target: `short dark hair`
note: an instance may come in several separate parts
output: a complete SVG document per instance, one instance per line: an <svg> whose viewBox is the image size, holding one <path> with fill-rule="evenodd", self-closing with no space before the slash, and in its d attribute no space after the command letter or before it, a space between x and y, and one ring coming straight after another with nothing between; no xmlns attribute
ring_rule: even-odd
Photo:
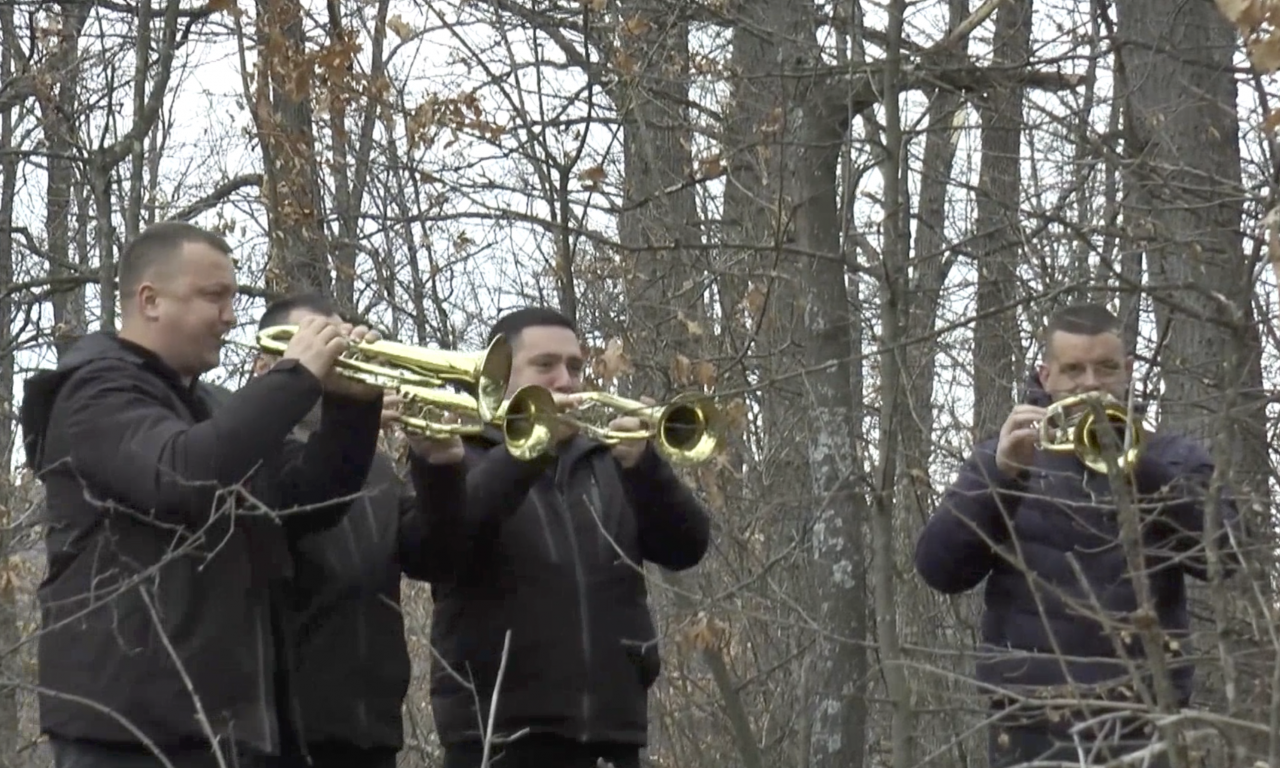
<svg viewBox="0 0 1280 768"><path fill-rule="evenodd" d="M263 313L259 321L258 330L287 323L289 315L298 310L302 310L315 313L327 317L340 314L336 305L330 298L318 293L311 292L288 295L269 304Z"/></svg>
<svg viewBox="0 0 1280 768"><path fill-rule="evenodd" d="M1052 314L1047 322L1044 341L1048 343L1054 333L1059 331L1075 335L1097 335L1105 333L1119 333L1121 329L1121 322L1105 305L1098 303L1080 303L1063 307Z"/></svg>
<svg viewBox="0 0 1280 768"><path fill-rule="evenodd" d="M520 333L527 328L539 326L551 326L567 328L577 334L577 328L569 318L557 310L545 307L525 307L510 312L500 317L491 328L486 343L491 344L499 335L514 344Z"/></svg>
<svg viewBox="0 0 1280 768"><path fill-rule="evenodd" d="M136 236L125 248L121 254L117 267L120 297L126 301L132 298L141 284L157 267L165 265L181 253L183 246L189 243L203 244L230 256L233 249L222 236L184 221L175 220L159 222L148 227Z"/></svg>

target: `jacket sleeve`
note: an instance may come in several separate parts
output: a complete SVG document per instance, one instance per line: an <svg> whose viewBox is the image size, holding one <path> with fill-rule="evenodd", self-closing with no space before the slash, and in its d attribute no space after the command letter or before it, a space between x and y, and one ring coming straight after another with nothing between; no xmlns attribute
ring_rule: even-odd
<svg viewBox="0 0 1280 768"><path fill-rule="evenodd" d="M433 465L410 449L409 462L412 490L405 488L399 497L400 523L398 545L401 568L406 577L420 581L435 582L447 580L459 565L459 543L463 538L467 498L466 472L462 463Z"/></svg>
<svg viewBox="0 0 1280 768"><path fill-rule="evenodd" d="M1139 461L1135 479L1141 508L1160 524L1168 547L1178 557L1184 572L1200 580L1208 580L1207 549L1205 539L1207 509L1216 508L1216 542L1225 577L1234 574L1240 563L1234 542L1239 542L1242 534L1238 507L1225 483L1221 483L1216 495L1210 496L1215 466L1204 448L1194 441L1180 438L1169 442L1164 450L1147 450Z"/></svg>
<svg viewBox="0 0 1280 768"><path fill-rule="evenodd" d="M710 543L710 515L694 494L650 445L636 465L629 469L620 468L623 484L637 519L639 544L643 558L674 572L693 568L703 559Z"/></svg>
<svg viewBox="0 0 1280 768"><path fill-rule="evenodd" d="M322 397L320 426L305 441L289 440L281 448L281 468L275 480L281 487L276 511L281 517L289 535L296 538L329 529L338 524L366 483L376 450L380 429L381 399L365 401L327 393Z"/></svg>
<svg viewBox="0 0 1280 768"><path fill-rule="evenodd" d="M551 453L528 461L514 458L502 444L487 449L483 456L468 469L466 480L466 502L461 532L466 542L479 543L493 538L502 524L517 512L538 480L557 461Z"/></svg>
<svg viewBox="0 0 1280 768"><path fill-rule="evenodd" d="M956 480L947 488L917 540L914 555L915 568L927 585L942 593L955 594L971 590L983 581L994 566L997 546L1008 540L1011 522L1025 488L1023 479L1006 477L996 466L994 440L978 446L960 469Z"/></svg>
<svg viewBox="0 0 1280 768"><path fill-rule="evenodd" d="M58 397L55 409L64 412L72 467L80 475L88 492L137 514L146 514L163 523L199 530L216 514L218 494L243 484L254 470L272 456L321 395L321 382L301 365L283 365L257 378L232 395L208 420L192 426L165 406L151 383L139 378L135 364L113 360L92 364L71 377Z"/></svg>

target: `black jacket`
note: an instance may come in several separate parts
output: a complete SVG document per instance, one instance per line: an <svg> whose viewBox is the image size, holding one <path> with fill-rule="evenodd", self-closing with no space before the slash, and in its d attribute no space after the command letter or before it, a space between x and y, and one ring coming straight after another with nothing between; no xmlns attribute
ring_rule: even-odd
<svg viewBox="0 0 1280 768"><path fill-rule="evenodd" d="M215 735L261 753L278 751L269 607L271 590L290 573L288 538L336 524L365 479L376 442L380 404L323 397L324 427L304 444L285 440L297 422L322 398L321 382L295 361L285 361L232 396L213 414L214 399L199 384L189 387L151 352L106 333L93 333L63 355L56 370L39 372L27 381L21 415L27 460L46 490L48 570L37 594L43 622L38 642L41 729L64 738L136 743L143 737L161 746L204 743L206 717Z"/></svg>
<svg viewBox="0 0 1280 768"><path fill-rule="evenodd" d="M446 557L435 549L449 545L450 531L436 535L451 515L459 515L465 504L465 478L460 466L433 466L410 451L409 465L412 490L398 477L391 459L380 453L376 456L363 493L337 527L299 540L294 547L295 575L292 585L292 628L296 666L292 687L298 699L303 738L310 745L337 743L362 748L401 748L403 743L402 705L412 675L400 603L401 575L423 582L440 577Z"/></svg>
<svg viewBox="0 0 1280 768"><path fill-rule="evenodd" d="M675 571L689 568L701 561L709 544L709 518L702 505L651 447L637 467L624 471L605 446L580 436L562 451L562 457L525 463L512 458L492 432L469 446L466 518L453 548L453 577L434 585L433 639L432 704L437 729L444 744L478 740L480 721L487 723L506 632L511 633L507 664L499 692L494 734L509 735L524 728L585 741L604 741L645 745L647 738L647 692L661 671L657 635L648 604L642 565L646 560ZM483 717L477 717L474 699L478 697Z"/></svg>
<svg viewBox="0 0 1280 768"><path fill-rule="evenodd" d="M1031 696L1047 687L1072 684L1086 689L1090 695L1105 696L1133 683L1134 674L1149 679L1150 671L1133 617L1139 603L1120 537L1120 523L1108 477L1087 469L1074 455L1037 452L1034 464L1023 478L1006 478L996 467L997 437L978 443L917 539L914 566L928 585L945 594L962 593L986 581L977 677L985 686ZM1240 537L1239 511L1225 487L1212 499L1209 494L1214 465L1201 445L1180 435L1159 431L1148 435L1134 474L1136 501L1143 520L1141 543L1147 567L1144 573L1162 632L1177 643L1166 648L1173 683L1184 705L1192 695L1193 673L1186 577L1207 579L1203 539L1206 506L1215 505L1221 525L1218 542L1227 574L1235 569L1228 532ZM1045 406L1050 400L1032 378L1024 402Z"/></svg>

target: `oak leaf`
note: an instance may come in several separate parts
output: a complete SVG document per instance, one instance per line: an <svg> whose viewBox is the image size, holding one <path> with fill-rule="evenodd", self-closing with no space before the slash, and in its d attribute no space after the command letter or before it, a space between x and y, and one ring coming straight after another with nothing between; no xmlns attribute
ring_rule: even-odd
<svg viewBox="0 0 1280 768"><path fill-rule="evenodd" d="M1248 31L1255 29L1264 19L1266 14L1264 4L1261 0L1214 0L1222 15L1242 29Z"/></svg>
<svg viewBox="0 0 1280 768"><path fill-rule="evenodd" d="M1258 40L1251 41L1247 46L1248 56L1255 70L1264 73L1270 73L1280 69L1280 34L1270 34Z"/></svg>
<svg viewBox="0 0 1280 768"><path fill-rule="evenodd" d="M1280 128L1280 109L1272 109L1267 113L1262 122L1261 126L1263 130L1269 133L1275 133L1277 128Z"/></svg>
<svg viewBox="0 0 1280 768"><path fill-rule="evenodd" d="M403 43L414 36L414 29L397 14L387 20L386 25Z"/></svg>
<svg viewBox="0 0 1280 768"><path fill-rule="evenodd" d="M700 361L694 364L693 371L694 379L703 387L709 389L715 388L714 387L717 376L717 370L715 364L708 361Z"/></svg>
<svg viewBox="0 0 1280 768"><path fill-rule="evenodd" d="M637 15L625 21L623 25L624 31L632 36L641 36L648 32L653 26L641 16Z"/></svg>
<svg viewBox="0 0 1280 768"><path fill-rule="evenodd" d="M601 381L609 383L631 370L631 365L629 357L625 351L623 341L615 338L608 341L605 346L594 367L597 376Z"/></svg>
<svg viewBox="0 0 1280 768"><path fill-rule="evenodd" d="M681 354L677 353L672 362L672 378L678 386L684 386L692 381L692 364L689 358Z"/></svg>

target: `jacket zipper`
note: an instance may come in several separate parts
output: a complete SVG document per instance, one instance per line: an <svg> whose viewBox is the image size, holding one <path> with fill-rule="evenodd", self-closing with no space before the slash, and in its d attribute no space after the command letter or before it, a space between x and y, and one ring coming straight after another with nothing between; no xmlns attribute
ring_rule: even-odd
<svg viewBox="0 0 1280 768"><path fill-rule="evenodd" d="M584 743L590 741L592 730L591 725L593 704L591 689L592 649L590 627L590 617L585 570L582 554L576 535L572 513L563 492L562 477L557 477L554 484L555 498L565 525L573 557L575 578L578 595L580 619L580 626L583 655L583 683L580 712L582 720L580 740Z"/></svg>

